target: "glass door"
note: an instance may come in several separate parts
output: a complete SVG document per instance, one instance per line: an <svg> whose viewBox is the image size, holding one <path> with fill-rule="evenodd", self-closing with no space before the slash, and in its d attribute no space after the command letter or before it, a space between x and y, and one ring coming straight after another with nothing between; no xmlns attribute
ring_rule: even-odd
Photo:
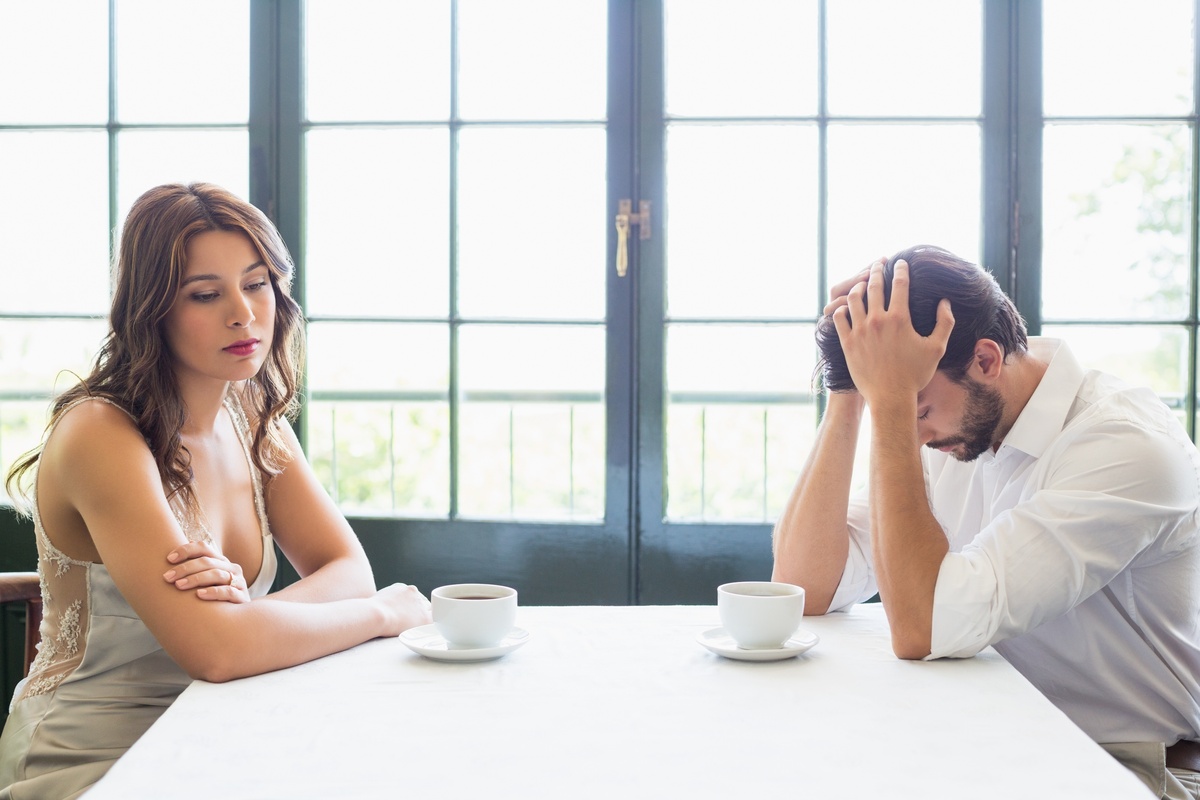
<svg viewBox="0 0 1200 800"><path fill-rule="evenodd" d="M665 0L643 5L642 41L660 43L659 74L649 51L643 53L643 157L663 164L661 174L643 168L643 186L661 210L665 236L642 249L648 267L641 274L640 330L662 332L641 342L639 596L641 602L712 602L715 586L726 580L770 577L771 531L813 442L822 402L811 384L815 363L814 328L831 286L881 256L915 244L936 243L973 260L981 258L983 115L982 3L961 0L741 2L735 15L717 0Z"/></svg>
<svg viewBox="0 0 1200 800"><path fill-rule="evenodd" d="M458 580L492 580L517 584L528 602L630 602L628 510L629 390L628 324L632 294L608 266L614 244L607 199L625 181L608 168L610 141L627 135L627 110L610 115L609 8L604 0L563 3L552 0L467 0L424 4L310 0L304 5L300 140L304 186L302 270L309 343L308 394L304 423L306 446L317 473L358 531L375 563L424 588Z"/></svg>

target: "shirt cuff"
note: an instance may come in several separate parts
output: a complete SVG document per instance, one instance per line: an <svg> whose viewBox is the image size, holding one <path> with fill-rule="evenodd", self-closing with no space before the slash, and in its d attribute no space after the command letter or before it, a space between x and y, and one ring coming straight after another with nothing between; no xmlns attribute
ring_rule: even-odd
<svg viewBox="0 0 1200 800"><path fill-rule="evenodd" d="M828 612L846 610L855 604L866 600L873 596L877 591L869 560L858 538L851 535L849 553L841 579L833 597L830 602Z"/></svg>
<svg viewBox="0 0 1200 800"><path fill-rule="evenodd" d="M973 656L988 646L994 631L994 605L998 596L998 581L989 559L978 550L946 554L942 562L935 587L931 639L931 651L926 660L949 657L964 658Z"/></svg>

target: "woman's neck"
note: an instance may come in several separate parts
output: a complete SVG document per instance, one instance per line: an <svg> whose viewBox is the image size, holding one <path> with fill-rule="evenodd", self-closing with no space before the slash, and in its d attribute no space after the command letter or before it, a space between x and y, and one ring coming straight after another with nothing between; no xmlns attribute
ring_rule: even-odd
<svg viewBox="0 0 1200 800"><path fill-rule="evenodd" d="M186 415L181 432L184 436L203 436L213 433L216 428L219 415L230 386L228 382L205 381L202 385L180 385L181 394L186 410Z"/></svg>

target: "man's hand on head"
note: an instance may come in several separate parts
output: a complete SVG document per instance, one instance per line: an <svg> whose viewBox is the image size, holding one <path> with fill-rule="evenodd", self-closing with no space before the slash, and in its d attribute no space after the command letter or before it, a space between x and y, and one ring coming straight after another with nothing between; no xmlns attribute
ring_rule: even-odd
<svg viewBox="0 0 1200 800"><path fill-rule="evenodd" d="M845 306L849 292L858 284L866 284L873 266L878 265L885 266L889 260L887 256L883 256L851 277L836 284L830 289L830 301L824 308L822 313L826 316L831 316L837 308Z"/></svg>
<svg viewBox="0 0 1200 800"><path fill-rule="evenodd" d="M907 261L896 261L893 275L890 302L885 308L883 271L886 261L881 259L871 265L865 282L858 277L839 285L851 284L844 295L835 298L826 309L833 319L852 379L870 407L889 397L913 397L930 382L945 351L954 322L949 300L943 298L938 305L936 326L929 336L921 336L913 326L909 309L909 271Z"/></svg>

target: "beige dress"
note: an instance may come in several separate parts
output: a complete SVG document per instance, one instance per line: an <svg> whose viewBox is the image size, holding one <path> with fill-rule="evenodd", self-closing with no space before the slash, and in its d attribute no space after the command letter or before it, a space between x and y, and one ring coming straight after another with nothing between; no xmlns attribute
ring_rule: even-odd
<svg viewBox="0 0 1200 800"><path fill-rule="evenodd" d="M98 781L192 680L165 652L116 587L104 565L71 559L52 545L37 511L35 479L33 514L44 611L39 648L28 677L17 686L0 743L0 800L54 800L77 797ZM225 402L250 466L263 545L263 566L248 592L254 597L266 595L275 579L277 563L265 511L260 475L250 459L248 424L238 402L230 397ZM172 507L190 541L208 539L204 525L185 525L182 509Z"/></svg>

